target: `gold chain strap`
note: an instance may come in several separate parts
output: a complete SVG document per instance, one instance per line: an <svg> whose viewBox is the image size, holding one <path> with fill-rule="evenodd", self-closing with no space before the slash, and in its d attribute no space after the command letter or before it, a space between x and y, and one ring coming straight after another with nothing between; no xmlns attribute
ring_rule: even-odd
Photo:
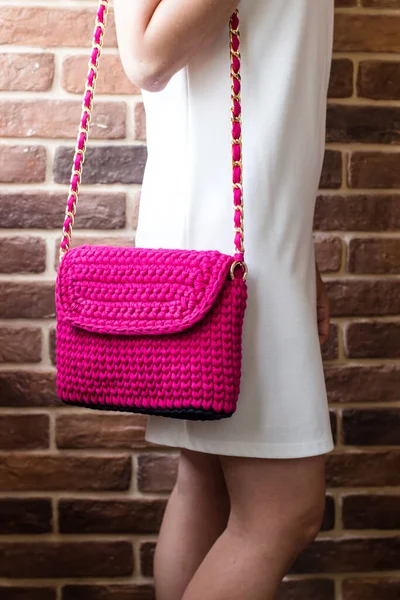
<svg viewBox="0 0 400 600"><path fill-rule="evenodd" d="M85 158L86 146L88 138L93 106L93 101L98 73L99 63L102 48L109 5L109 0L99 0L99 5L97 10L94 34L91 54L88 65L89 68L82 106L82 112L77 141L75 149L70 184L63 226L59 257L61 263L62 258L69 249L71 242L72 230L74 222L79 194L79 187L81 183L83 165Z"/></svg>
<svg viewBox="0 0 400 600"><path fill-rule="evenodd" d="M89 67L82 105L82 112L77 141L75 148L70 184L60 246L59 257L60 263L65 253L70 249L72 233L82 177L82 172L88 138L100 58L109 6L109 0L100 0L97 12L91 54L88 64ZM238 266L242 267L244 279L248 273L244 258L243 198L242 183L242 151L241 118L240 71L240 53L239 49L240 41L238 12L237 8L230 18L231 83L232 115L231 119L232 129L232 157L235 224L235 261L232 266L231 273L234 277L234 271Z"/></svg>
<svg viewBox="0 0 400 600"><path fill-rule="evenodd" d="M247 278L248 269L244 259L244 215L243 192L242 137L241 100L241 76L240 69L241 63L239 21L238 12L237 8L230 18L229 27L230 31L231 87L231 120L232 136L231 140L232 150L232 168L234 211L234 230L235 234L234 243L234 261L231 268L231 277L234 278L234 274L237 267L241 268L243 280Z"/></svg>

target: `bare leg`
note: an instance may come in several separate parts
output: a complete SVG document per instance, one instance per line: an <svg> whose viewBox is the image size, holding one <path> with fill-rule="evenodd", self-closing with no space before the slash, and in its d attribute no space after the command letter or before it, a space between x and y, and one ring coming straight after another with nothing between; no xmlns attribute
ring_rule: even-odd
<svg viewBox="0 0 400 600"><path fill-rule="evenodd" d="M157 600L181 600L186 588L205 556L226 527L229 514L229 498L219 458L211 455L182 450L179 466L177 482L169 500L161 529L154 562L154 570Z"/></svg>
<svg viewBox="0 0 400 600"><path fill-rule="evenodd" d="M277 460L222 457L221 460L231 501L231 514L227 528L210 551L196 573L183 596L183 600L273 600L282 579L301 550L313 540L319 530L323 516L325 491L324 474L324 456Z"/></svg>

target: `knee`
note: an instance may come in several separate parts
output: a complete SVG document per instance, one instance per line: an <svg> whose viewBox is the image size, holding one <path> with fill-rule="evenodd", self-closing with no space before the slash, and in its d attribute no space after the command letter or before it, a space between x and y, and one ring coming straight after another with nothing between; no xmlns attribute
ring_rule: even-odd
<svg viewBox="0 0 400 600"><path fill-rule="evenodd" d="M325 494L315 493L311 497L299 502L299 504L294 511L292 515L288 514L288 522L283 525L289 527L300 548L304 548L315 539L321 528L325 510Z"/></svg>
<svg viewBox="0 0 400 600"><path fill-rule="evenodd" d="M245 536L260 548L264 545L268 548L275 542L280 545L285 543L299 552L312 542L320 531L325 510L325 494L315 490L303 497L294 497L291 501L269 505L266 501L265 506L251 514L237 513L233 507L229 524L230 530L241 537Z"/></svg>
<svg viewBox="0 0 400 600"><path fill-rule="evenodd" d="M282 516L281 522L282 532L291 535L293 540L296 542L299 549L303 549L314 540L321 528L325 510L325 491L322 489L310 489L307 494L293 499L293 503L287 510L287 514Z"/></svg>

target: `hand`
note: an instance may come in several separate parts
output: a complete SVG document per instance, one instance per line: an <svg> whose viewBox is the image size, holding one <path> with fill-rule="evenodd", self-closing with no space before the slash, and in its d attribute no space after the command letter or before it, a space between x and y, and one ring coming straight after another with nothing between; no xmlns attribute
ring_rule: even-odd
<svg viewBox="0 0 400 600"><path fill-rule="evenodd" d="M323 281L322 280L319 271L318 267L316 264L317 292L317 316L319 339L321 345L325 343L329 337L330 327L329 302L328 298Z"/></svg>

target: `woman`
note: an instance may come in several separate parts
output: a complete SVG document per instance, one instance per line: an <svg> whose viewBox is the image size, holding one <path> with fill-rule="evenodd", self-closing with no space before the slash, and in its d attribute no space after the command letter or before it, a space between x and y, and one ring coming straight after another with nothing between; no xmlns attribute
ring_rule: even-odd
<svg viewBox="0 0 400 600"><path fill-rule="evenodd" d="M191 422L151 417L146 436L150 442L181 448L178 478L165 514L155 558L156 595L158 600L272 600L282 579L301 550L313 540L319 530L324 509L324 455L333 448L319 342L326 340L329 328L328 302L315 262L312 232L314 206L324 153L326 95L330 71L334 0L234 0L114 0L117 35L122 63L128 78L142 89L147 121L148 158L143 184L136 243L140 247L216 249L228 254L232 253L232 204L230 127L229 16L239 8L241 43L243 162L246 261L249 269L248 302L243 335L243 372L237 413L230 419L213 422Z"/></svg>

